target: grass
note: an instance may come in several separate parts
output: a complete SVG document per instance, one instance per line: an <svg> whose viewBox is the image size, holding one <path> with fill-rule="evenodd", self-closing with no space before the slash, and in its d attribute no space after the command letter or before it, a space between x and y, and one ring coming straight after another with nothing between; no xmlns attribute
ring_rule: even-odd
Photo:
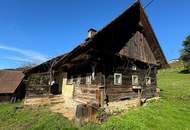
<svg viewBox="0 0 190 130"><path fill-rule="evenodd" d="M49 112L45 107L37 109L28 109L30 108L24 109L15 109L21 104L1 104L0 107L0 130L43 130L75 130L77 129L74 123L63 117L62 115L54 113Z"/></svg>
<svg viewBox="0 0 190 130"><path fill-rule="evenodd" d="M158 75L158 86L160 87L161 91L161 99L156 101L153 101L146 106L134 110L130 110L129 112L124 114L120 116L114 116L110 118L107 122L101 125L98 129L111 130L109 129L120 130L154 130L167 130L165 129L174 130L190 130L190 74L184 74L178 73L178 71L174 69L167 69L169 70L160 71Z"/></svg>
<svg viewBox="0 0 190 130"><path fill-rule="evenodd" d="M8 130L12 129L23 130L27 129L34 130L73 130L77 129L82 130L190 130L190 74L183 74L178 72L180 68L175 69L174 67L171 69L163 70L159 71L158 76L158 85L161 90L161 99L156 101L152 101L145 106L137 108L138 109L133 109L128 112L118 116L114 116L110 117L108 121L100 125L91 123L86 124L80 127L75 125L72 121L69 121L61 115L49 112L46 108L41 108L37 111L38 110L25 109L21 110L17 110L14 108L20 104L4 104L0 105L0 130Z"/></svg>

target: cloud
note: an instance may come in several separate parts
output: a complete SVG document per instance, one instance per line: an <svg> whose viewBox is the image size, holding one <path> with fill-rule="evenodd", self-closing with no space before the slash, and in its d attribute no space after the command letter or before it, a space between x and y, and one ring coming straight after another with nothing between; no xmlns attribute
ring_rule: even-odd
<svg viewBox="0 0 190 130"><path fill-rule="evenodd" d="M4 57L1 57L1 59L9 60L13 61L24 62L30 63L34 62L30 59L25 58L21 57L13 56L8 56Z"/></svg>
<svg viewBox="0 0 190 130"><path fill-rule="evenodd" d="M47 57L44 55L40 53L34 51L23 49L18 48L14 47L7 46L3 45L0 45L0 50L5 50L15 52L20 54L24 57L11 56L7 57L3 57L3 59L14 60L14 61L27 62L34 63L38 64L43 62L47 60Z"/></svg>

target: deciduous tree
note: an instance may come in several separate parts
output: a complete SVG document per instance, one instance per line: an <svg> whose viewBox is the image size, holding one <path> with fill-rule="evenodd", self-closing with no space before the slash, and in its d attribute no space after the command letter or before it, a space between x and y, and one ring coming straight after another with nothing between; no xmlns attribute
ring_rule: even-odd
<svg viewBox="0 0 190 130"><path fill-rule="evenodd" d="M190 73L190 36L189 34L183 42L182 45L183 45L183 49L181 51L181 59L183 60L185 68L188 70L189 70Z"/></svg>

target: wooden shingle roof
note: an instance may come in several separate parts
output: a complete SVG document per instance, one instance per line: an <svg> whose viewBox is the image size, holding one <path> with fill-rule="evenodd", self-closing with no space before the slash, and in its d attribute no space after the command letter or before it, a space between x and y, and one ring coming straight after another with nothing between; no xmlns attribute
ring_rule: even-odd
<svg viewBox="0 0 190 130"><path fill-rule="evenodd" d="M59 64L63 64L70 61L70 59L71 59L79 54L85 50L93 46L92 44L100 44L94 41L100 37L104 37L105 33L109 30L111 30L113 26L115 26L120 22L123 20L128 21L129 19L133 19L140 23L144 29L144 31L150 47L160 67L161 68L165 68L169 66L166 58L158 41L151 25L146 14L144 9L139 1L137 1L125 11L104 27L100 30L91 38L87 41L84 42L72 50L68 55L64 57L59 59L59 61L55 67L59 65ZM135 14L133 15L131 15L131 13ZM130 15L128 15L129 13ZM126 26L128 26L127 24Z"/></svg>
<svg viewBox="0 0 190 130"><path fill-rule="evenodd" d="M33 68L26 72L32 71L38 69L42 67L46 69L47 72L47 70L46 66L49 67L56 58L56 62L57 61L54 65L53 68L55 68L62 64L62 65L68 62L73 58L77 56L90 48L94 46L94 44L102 44L101 42L99 43L96 40L101 38L105 36L107 32L111 30L112 32L113 27L118 25L119 24L117 23L130 21L130 19L132 19L138 23L140 23L143 28L144 28L144 32L148 41L150 47L152 52L153 52L154 56L160 67L161 68L165 68L169 66L167 62L166 58L162 50L158 41L151 25L146 14L144 9L139 1L137 1L125 11L104 27L100 30L91 38L86 41L85 41L79 45L70 52L64 55L56 57ZM127 26L131 26L126 24L126 29L127 27Z"/></svg>
<svg viewBox="0 0 190 130"><path fill-rule="evenodd" d="M0 70L0 94L5 93L14 93L15 91L22 81L24 77L24 73L23 75L22 71L6 70Z"/></svg>

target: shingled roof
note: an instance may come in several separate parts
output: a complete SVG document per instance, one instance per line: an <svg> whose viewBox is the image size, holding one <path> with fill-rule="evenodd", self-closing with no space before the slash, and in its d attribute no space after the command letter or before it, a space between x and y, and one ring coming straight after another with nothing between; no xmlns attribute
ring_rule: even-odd
<svg viewBox="0 0 190 130"><path fill-rule="evenodd" d="M50 68L53 64L55 64L61 59L65 58L67 56L67 52L66 54L60 55L47 61L33 67L29 69L25 70L24 71L25 74L33 73L42 72L48 72Z"/></svg>
<svg viewBox="0 0 190 130"><path fill-rule="evenodd" d="M158 41L151 25L146 14L144 9L141 4L140 1L137 1L125 11L104 27L99 31L91 38L81 44L75 48L69 53L64 57L60 58L55 66L55 67L59 65L71 61L69 60L78 55L82 52L88 48L93 44L100 44L96 42L93 42L100 37L102 37L104 34L105 36L106 31L112 29L113 26L115 26L122 20L136 19L141 25L144 29L144 31L150 47L160 67L161 68L165 68L169 66L167 62L167 60L162 50ZM132 17L129 14L130 14L131 13L137 14ZM135 18L133 18L137 16L139 17ZM126 26L128 26L127 24Z"/></svg>
<svg viewBox="0 0 190 130"><path fill-rule="evenodd" d="M162 50L158 41L151 25L146 14L144 9L141 4L140 1L137 1L125 11L100 30L91 38L90 38L79 45L70 52L66 54L56 57L33 68L25 72L32 72L40 68L42 69L42 67L45 68L43 71L47 70L55 59L56 61L56 62L53 66L53 68L57 68L61 63L62 65L68 62L74 57L78 55L83 52L89 48L93 46L93 44L102 44L95 41L96 40L100 38L98 37L103 37L108 29L109 30L110 30L120 22L124 20L127 21L130 19L134 19L139 23L140 23L143 28L150 47L160 67L161 68L165 68L169 66L167 62L166 58ZM135 15L128 15L132 13ZM127 25L125 26L129 26L131 25Z"/></svg>
<svg viewBox="0 0 190 130"><path fill-rule="evenodd" d="M22 81L24 77L24 73L23 75L22 71L6 70L0 70L0 94L4 93L8 94L6 93L14 93L15 91Z"/></svg>

